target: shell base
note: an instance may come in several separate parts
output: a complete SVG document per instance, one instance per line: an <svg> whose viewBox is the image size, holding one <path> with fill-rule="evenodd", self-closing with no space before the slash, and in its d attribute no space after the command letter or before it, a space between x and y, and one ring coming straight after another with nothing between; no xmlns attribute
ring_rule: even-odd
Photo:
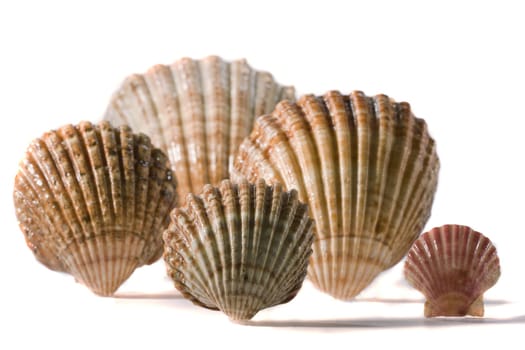
<svg viewBox="0 0 525 350"><path fill-rule="evenodd" d="M391 258L391 249L380 241L361 236L342 235L344 236L334 236L316 240L314 244L313 253L308 271L308 277L318 289L340 300L348 300L354 298L374 280L388 265Z"/></svg>
<svg viewBox="0 0 525 350"><path fill-rule="evenodd" d="M483 296L480 296L471 303L469 301L465 296L458 293L449 293L438 298L435 302L431 303L428 301L425 302L424 311L424 316L429 318L432 317L446 316L450 317L459 316L467 316L483 317L484 311Z"/></svg>

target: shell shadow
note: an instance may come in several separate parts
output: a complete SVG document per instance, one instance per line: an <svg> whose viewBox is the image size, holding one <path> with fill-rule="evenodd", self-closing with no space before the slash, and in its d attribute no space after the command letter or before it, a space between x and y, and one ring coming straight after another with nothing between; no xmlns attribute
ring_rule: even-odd
<svg viewBox="0 0 525 350"><path fill-rule="evenodd" d="M418 299L398 298L399 299L391 298L357 298L349 301L353 303L360 302L385 303L389 304L412 303L419 303L423 304L426 300L422 298ZM512 303L511 301L498 299L486 299L482 302L486 305L503 305Z"/></svg>
<svg viewBox="0 0 525 350"><path fill-rule="evenodd" d="M164 291L166 292L154 293L132 292L128 292L118 293L113 296L114 298L121 299L133 299L138 300L136 299L145 300L161 300L180 299L184 299L183 295L182 295L176 291Z"/></svg>
<svg viewBox="0 0 525 350"><path fill-rule="evenodd" d="M463 317L441 318L433 318L429 319L423 318L374 318L352 319L324 320L286 320L244 321L239 323L247 326L266 327L282 327L305 328L396 328L427 327L443 327L458 326L467 324L470 325L525 324L525 315L502 319L492 318L477 318Z"/></svg>

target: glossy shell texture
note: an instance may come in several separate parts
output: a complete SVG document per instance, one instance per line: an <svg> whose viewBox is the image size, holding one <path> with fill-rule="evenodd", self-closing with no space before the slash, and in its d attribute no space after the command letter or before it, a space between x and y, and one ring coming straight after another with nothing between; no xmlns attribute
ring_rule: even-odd
<svg viewBox="0 0 525 350"><path fill-rule="evenodd" d="M425 317L448 316L484 316L483 293L496 283L500 275L500 266L496 249L489 239L480 233L466 226L454 225L446 225L431 230L420 237L409 251L404 268L405 277L412 286L423 293L426 298L424 313Z"/></svg>
<svg viewBox="0 0 525 350"><path fill-rule="evenodd" d="M113 128L107 121L94 125L88 122L82 122L75 126L68 125L46 133L32 142L20 164L15 180L13 197L20 228L25 236L26 242L39 262L53 270L69 273L95 293L104 296L112 295L137 267L152 263L160 258L163 250L162 233L169 221L169 213L176 203L176 187L167 158L163 152L153 147L148 137L142 134L133 134L129 127Z"/></svg>
<svg viewBox="0 0 525 350"><path fill-rule="evenodd" d="M218 188L207 184L201 196L189 194L185 208L176 208L171 215L171 224L164 234L165 248L164 257L169 274L182 294L198 305L208 308L221 310L233 320L248 320L262 309L287 302L293 298L301 287L306 274L313 238L313 222L308 216L306 205L299 202L295 191L284 192L280 185L268 186L261 180L254 185L242 180L238 185L224 179Z"/></svg>
<svg viewBox="0 0 525 350"><path fill-rule="evenodd" d="M285 101L279 103L273 113L259 117L255 123L253 132L241 145L232 177L245 176L250 181L261 177L271 183L284 183L287 189L297 189L300 199L308 204L311 216L315 221L315 238L308 274L315 286L338 299L350 299L362 291L380 272L393 266L402 259L422 230L429 217L437 183L439 164L434 141L429 135L426 123L412 114L409 104L405 102L396 103L384 95L369 97L358 91L345 96L333 90L321 97L306 94L296 103Z"/></svg>
<svg viewBox="0 0 525 350"><path fill-rule="evenodd" d="M251 131L255 117L272 111L276 104L283 99L295 100L295 93L293 87L282 86L275 82L271 74L253 69L244 59L228 62L215 55L199 60L183 58L170 65L156 65L143 74L135 74L128 77L114 94L105 113L105 118L116 125L129 124L134 130L143 132L151 137L152 141L168 154L177 181L179 197L183 202L188 193L199 193L205 184L219 185L220 181L229 177L234 158L241 142Z"/></svg>

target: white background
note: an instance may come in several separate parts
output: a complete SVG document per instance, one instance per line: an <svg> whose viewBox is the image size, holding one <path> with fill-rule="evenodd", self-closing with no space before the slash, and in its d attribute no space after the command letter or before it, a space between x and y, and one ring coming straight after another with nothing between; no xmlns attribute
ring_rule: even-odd
<svg viewBox="0 0 525 350"><path fill-rule="evenodd" d="M355 348L385 343L411 348L469 345L498 346L503 339L517 339L525 323L523 271L525 188L523 127L525 116L525 13L519 1L382 2L374 1L218 1L100 1L83 2L63 1L1 1L0 6L0 73L1 159L0 310L0 349L31 347L48 348L176 348L208 346L238 348L262 348L286 346ZM498 284L486 294L486 318L481 320L423 320L422 297L403 283L402 263L383 275L354 302L340 302L320 293L307 282L297 298L285 305L258 313L253 322L261 327L235 325L220 313L198 308L178 296L164 274L162 263L139 269L119 291L120 298L98 298L66 276L46 270L33 259L17 226L12 205L12 187L17 164L29 142L47 130L82 120L99 120L113 91L128 74L143 72L156 63L168 64L184 56L199 58L212 54L231 59L245 57L253 67L270 71L280 83L295 85L299 94L360 90L370 95L384 93L400 101L410 101L415 115L426 120L436 141L441 162L438 191L427 229L447 223L466 224L487 235L497 245L503 272ZM521 342L511 342L508 346L519 348Z"/></svg>

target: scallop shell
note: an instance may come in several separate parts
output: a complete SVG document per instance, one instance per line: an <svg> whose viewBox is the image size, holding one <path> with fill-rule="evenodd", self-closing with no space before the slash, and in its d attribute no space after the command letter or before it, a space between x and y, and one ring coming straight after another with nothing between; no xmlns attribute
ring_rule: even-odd
<svg viewBox="0 0 525 350"><path fill-rule="evenodd" d="M434 141L429 135L425 121L414 117L407 102L396 103L384 95L368 97L361 92L354 92L346 97L333 90L322 97L305 95L296 103L285 101L279 103L273 113L259 117L250 136L241 145L232 178L245 175L249 181L262 177L270 183L281 182L289 189L297 189L300 199L308 204L311 216L315 221L315 239L308 274L315 286L339 299L350 299L362 291L380 272L393 266L407 253L411 245L420 233L429 217L437 182L439 164Z"/></svg>
<svg viewBox="0 0 525 350"><path fill-rule="evenodd" d="M206 184L218 185L221 180L228 178L238 146L251 130L255 117L272 111L278 101L285 99L295 100L294 87L285 87L276 83L270 73L253 70L244 59L228 62L214 55L200 60L183 58L170 65L156 65L142 75L136 74L129 76L113 95L104 117L116 125L128 124L135 130L143 132L150 136L153 142L168 154L177 181L179 198L185 199L188 193L197 193Z"/></svg>
<svg viewBox="0 0 525 350"><path fill-rule="evenodd" d="M426 299L424 311L425 317L448 316L484 316L483 293L496 283L500 275L500 265L496 249L488 238L467 226L453 225L446 225L431 230L423 234L414 244L408 254L405 264L404 272L406 278L411 285L423 293Z"/></svg>
<svg viewBox="0 0 525 350"><path fill-rule="evenodd" d="M295 191L284 192L280 185L268 186L261 180L254 185L242 180L238 185L224 179L218 188L206 184L202 196L188 195L186 206L182 209L176 208L171 215L171 224L164 234L165 248L164 256L169 274L182 294L196 304L211 309L219 309L235 320L248 320L262 309L287 302L293 298L299 290L305 277L313 239L313 221L308 217L306 205L299 202Z"/></svg>
<svg viewBox="0 0 525 350"><path fill-rule="evenodd" d="M24 233L27 244L32 250L37 260L50 269L69 273L95 293L104 296L112 295L137 267L152 263L160 258L163 250L162 233L169 221L169 212L175 206L176 189L167 158L163 152L153 147L148 137L142 134L133 134L129 127L113 128L107 121L94 125L88 122L82 122L76 126L68 125L46 133L31 143L20 165L15 180L13 197L20 228Z"/></svg>

